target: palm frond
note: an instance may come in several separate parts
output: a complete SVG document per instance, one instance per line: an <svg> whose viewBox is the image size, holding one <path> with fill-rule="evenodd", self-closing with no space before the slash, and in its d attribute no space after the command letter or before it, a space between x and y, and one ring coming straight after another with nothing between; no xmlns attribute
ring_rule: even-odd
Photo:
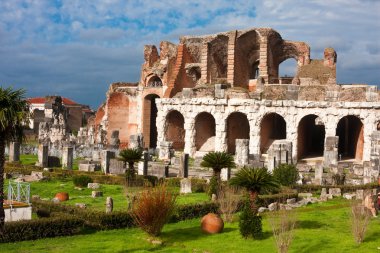
<svg viewBox="0 0 380 253"><path fill-rule="evenodd" d="M223 168L231 168L235 167L235 163L232 155L228 153L224 152L210 152L204 156L200 165L203 167L206 167L211 168L215 171L219 171Z"/></svg>
<svg viewBox="0 0 380 253"><path fill-rule="evenodd" d="M121 161L129 163L130 162L137 162L141 160L142 152L142 150L137 148L133 148L135 149L127 149L121 150L119 154L119 158L117 158Z"/></svg>

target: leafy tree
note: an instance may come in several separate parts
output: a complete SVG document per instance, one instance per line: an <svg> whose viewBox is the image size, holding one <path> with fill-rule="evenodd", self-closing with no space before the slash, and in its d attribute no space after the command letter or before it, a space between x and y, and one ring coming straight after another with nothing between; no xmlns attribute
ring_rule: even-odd
<svg viewBox="0 0 380 253"><path fill-rule="evenodd" d="M294 165L286 164L281 164L273 170L273 175L274 177L281 185L286 186L292 186L296 184L296 183L299 179L299 174L297 169Z"/></svg>
<svg viewBox="0 0 380 253"><path fill-rule="evenodd" d="M238 171L235 175L235 177L231 178L230 183L232 185L239 186L244 188L248 191L251 208L256 213L256 205L255 203L258 195L264 191L270 191L278 188L279 186L277 182L271 173L265 168L256 168L244 167Z"/></svg>
<svg viewBox="0 0 380 253"><path fill-rule="evenodd" d="M124 162L124 166L125 168L128 163L127 175L128 179L133 179L135 175L134 163L140 161L141 159L142 154L142 150L138 148L134 148L132 149L125 149L120 151L119 156L119 160Z"/></svg>
<svg viewBox="0 0 380 253"><path fill-rule="evenodd" d="M4 179L3 179L5 159L5 147L8 142L12 141L16 141L21 142L24 138L24 134L23 130L24 126L28 125L29 115L28 104L24 97L26 92L22 89L14 90L10 87L6 88L0 87L0 234L2 235L4 231L5 214L4 209L3 203L4 199Z"/></svg>

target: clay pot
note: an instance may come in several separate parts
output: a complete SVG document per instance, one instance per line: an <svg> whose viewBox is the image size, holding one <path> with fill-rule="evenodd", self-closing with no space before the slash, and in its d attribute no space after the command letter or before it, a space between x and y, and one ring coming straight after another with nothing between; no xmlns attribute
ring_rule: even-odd
<svg viewBox="0 0 380 253"><path fill-rule="evenodd" d="M224 223L222 219L217 215L213 213L208 213L208 214L204 216L201 220L201 229L206 233L213 234L222 232L222 231L224 227Z"/></svg>
<svg viewBox="0 0 380 253"><path fill-rule="evenodd" d="M55 197L55 198L59 200L60 202L69 200L69 194L65 192L60 192L56 194Z"/></svg>

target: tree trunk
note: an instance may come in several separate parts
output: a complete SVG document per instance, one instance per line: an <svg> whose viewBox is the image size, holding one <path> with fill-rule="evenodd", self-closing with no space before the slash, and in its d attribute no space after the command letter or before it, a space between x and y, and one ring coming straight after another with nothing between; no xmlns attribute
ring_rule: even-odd
<svg viewBox="0 0 380 253"><path fill-rule="evenodd" d="M216 187L216 195L217 199L219 198L219 194L221 189L221 170L214 170L214 175L216 179L217 184Z"/></svg>
<svg viewBox="0 0 380 253"><path fill-rule="evenodd" d="M1 133L0 136L0 235L3 235L4 231L5 215L3 201L4 203L4 173L5 153L5 138Z"/></svg>
<svg viewBox="0 0 380 253"><path fill-rule="evenodd" d="M258 210L256 209L258 209L256 205L256 201L258 194L258 192L256 191L249 191L249 197L251 210L255 213L257 213Z"/></svg>

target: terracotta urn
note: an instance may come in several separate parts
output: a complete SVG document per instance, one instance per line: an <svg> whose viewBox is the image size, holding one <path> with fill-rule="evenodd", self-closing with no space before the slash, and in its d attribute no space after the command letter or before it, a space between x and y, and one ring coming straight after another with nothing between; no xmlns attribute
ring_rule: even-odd
<svg viewBox="0 0 380 253"><path fill-rule="evenodd" d="M59 200L60 202L69 200L69 194L65 192L60 192L56 194L55 197L55 198Z"/></svg>
<svg viewBox="0 0 380 253"><path fill-rule="evenodd" d="M222 219L216 214L212 213L208 213L208 214L204 216L201 220L201 227L202 231L209 234L221 233L224 227L224 223Z"/></svg>

